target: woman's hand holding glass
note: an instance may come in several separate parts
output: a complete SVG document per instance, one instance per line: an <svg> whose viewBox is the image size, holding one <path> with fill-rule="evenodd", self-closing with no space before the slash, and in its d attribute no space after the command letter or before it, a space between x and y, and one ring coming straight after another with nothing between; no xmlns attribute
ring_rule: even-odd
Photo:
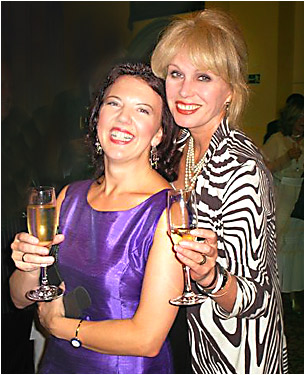
<svg viewBox="0 0 305 375"><path fill-rule="evenodd" d="M52 245L56 232L57 226L56 199L55 188L51 186L39 186L37 187L33 187L29 189L29 197L27 209L27 224L29 233L33 235L39 239L39 244L50 249ZM41 264L41 284L38 288L29 290L26 294L27 298L33 301L48 301L57 298L63 294L63 290L54 285L50 285L48 281L47 270L47 264ZM22 257L22 261L25 261L26 252Z"/></svg>
<svg viewBox="0 0 305 375"><path fill-rule="evenodd" d="M177 244L184 240L191 240L195 237L192 234L192 229L198 227L198 218L196 198L196 194L194 190L182 190L184 189L176 190L173 189L168 191L167 200L167 207L169 231L173 244ZM183 294L176 298L170 300L170 304L181 306L190 306L196 304L202 303L206 300L206 296L196 293L192 290L190 272L189 266L182 261L183 267L185 284ZM205 263L205 257L201 255L201 264Z"/></svg>
<svg viewBox="0 0 305 375"><path fill-rule="evenodd" d="M215 275L215 265L218 254L217 247L217 235L213 231L204 229L193 229L191 233L198 241L182 240L178 244L174 246L178 259L184 264L190 268L190 274L192 279L201 285L203 288L211 283ZM205 240L200 242L200 238ZM205 258L204 262L201 261Z"/></svg>
<svg viewBox="0 0 305 375"><path fill-rule="evenodd" d="M12 257L15 263L16 267L20 270L24 271L29 272L37 271L38 275L40 274L40 268L42 264L46 264L48 266L53 264L55 260L54 257L49 255L49 248L45 247L39 245L39 239L27 233L22 232L17 234L11 246L12 250ZM64 234L59 234L54 236L53 244L57 244L61 243L64 239Z"/></svg>

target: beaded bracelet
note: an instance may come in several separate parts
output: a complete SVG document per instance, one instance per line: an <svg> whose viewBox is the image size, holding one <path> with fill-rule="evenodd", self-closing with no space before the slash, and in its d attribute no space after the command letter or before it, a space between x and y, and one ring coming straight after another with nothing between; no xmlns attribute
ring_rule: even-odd
<svg viewBox="0 0 305 375"><path fill-rule="evenodd" d="M214 293L215 293L221 289L223 281L223 274L222 269L223 269L217 261L215 266L216 268L215 276L216 274L218 277L216 285L213 289L209 289L205 287L204 287L197 283L197 285L200 291L208 295ZM215 278L214 282L211 284L212 286L215 281L217 279Z"/></svg>
<svg viewBox="0 0 305 375"><path fill-rule="evenodd" d="M210 284L204 287L197 282L196 283L199 289L202 290L209 290L209 289L215 282L217 278L218 274L218 271L217 262L214 267L214 275L213 279Z"/></svg>
<svg viewBox="0 0 305 375"><path fill-rule="evenodd" d="M226 286L226 290L221 294L216 295L212 294L209 294L210 297L214 298L218 298L223 296L227 294L231 283L232 281L232 277L231 272L230 274L227 270L225 271L227 275L226 278L226 280L223 287L222 286L220 290L223 290Z"/></svg>
<svg viewBox="0 0 305 375"><path fill-rule="evenodd" d="M215 287L211 290L204 288L199 284L197 282L197 285L200 291L209 296L215 298L221 297L228 293L229 285L230 287L232 277L231 274L218 263L216 263L218 270L217 274L219 275L217 283ZM227 290L223 293L219 295L215 295L217 292L225 288L225 286L227 286Z"/></svg>

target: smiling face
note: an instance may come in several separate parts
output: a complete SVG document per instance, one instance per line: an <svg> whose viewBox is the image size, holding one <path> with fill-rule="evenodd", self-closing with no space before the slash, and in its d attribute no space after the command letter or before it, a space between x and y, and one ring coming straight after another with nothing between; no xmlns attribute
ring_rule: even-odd
<svg viewBox="0 0 305 375"><path fill-rule="evenodd" d="M100 110L97 128L99 140L104 151L106 159L126 161L136 158L143 158L148 162L150 148L159 144L162 138L161 118L162 114L162 99L146 82L141 79L126 75L118 78L106 91Z"/></svg>
<svg viewBox="0 0 305 375"><path fill-rule="evenodd" d="M166 80L166 93L169 107L177 124L195 131L201 129L214 131L218 126L225 113L225 107L226 103L231 101L232 94L229 84L224 81L221 77L216 75L209 70L205 71L199 70L192 64L187 54L180 51L172 60L169 65Z"/></svg>

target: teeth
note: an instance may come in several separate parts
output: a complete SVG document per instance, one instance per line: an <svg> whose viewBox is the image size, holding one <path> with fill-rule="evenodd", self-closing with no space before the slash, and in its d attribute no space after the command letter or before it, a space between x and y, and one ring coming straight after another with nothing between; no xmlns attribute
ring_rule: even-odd
<svg viewBox="0 0 305 375"><path fill-rule="evenodd" d="M126 141L130 141L133 137L132 135L122 132L115 130L116 131L112 131L111 134L112 138L117 139L115 140Z"/></svg>
<svg viewBox="0 0 305 375"><path fill-rule="evenodd" d="M200 105L187 105L179 103L177 105L179 109L184 110L194 110L200 108Z"/></svg>

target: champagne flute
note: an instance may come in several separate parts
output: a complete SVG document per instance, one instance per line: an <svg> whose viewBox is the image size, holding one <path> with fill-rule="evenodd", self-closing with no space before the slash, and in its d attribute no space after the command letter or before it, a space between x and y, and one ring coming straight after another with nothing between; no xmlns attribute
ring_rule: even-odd
<svg viewBox="0 0 305 375"><path fill-rule="evenodd" d="M177 244L182 240L195 240L195 237L190 234L190 230L197 228L198 224L198 218L196 200L196 195L194 190L174 190L172 189L168 191L167 200L167 205L169 232L173 243ZM182 295L176 298L170 300L170 304L181 306L188 306L203 303L207 297L203 295L194 293L191 287L190 268L183 264L184 278L184 290Z"/></svg>
<svg viewBox="0 0 305 375"><path fill-rule="evenodd" d="M51 248L54 237L56 233L57 224L55 191L54 187L42 186L30 188L29 199L27 209L27 224L29 233L39 239L39 245ZM27 298L34 301L50 301L59 297L63 294L63 290L53 285L49 285L47 274L47 265L41 263L41 284L37 289L31 290L26 293Z"/></svg>

